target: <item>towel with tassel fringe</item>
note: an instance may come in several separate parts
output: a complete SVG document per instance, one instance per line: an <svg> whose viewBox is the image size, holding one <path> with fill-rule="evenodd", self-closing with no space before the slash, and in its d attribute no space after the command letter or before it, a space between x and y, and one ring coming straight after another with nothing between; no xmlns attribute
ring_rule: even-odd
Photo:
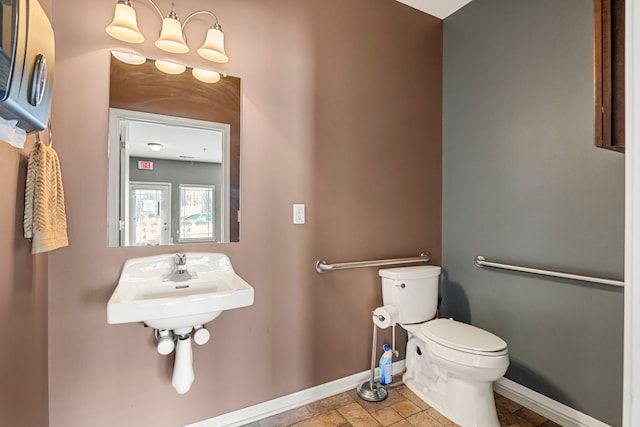
<svg viewBox="0 0 640 427"><path fill-rule="evenodd" d="M42 143L38 142L29 155L26 184L24 222L24 237L32 239L32 254L46 252L63 247L68 246L67 227L60 163L57 154L53 148Z"/></svg>

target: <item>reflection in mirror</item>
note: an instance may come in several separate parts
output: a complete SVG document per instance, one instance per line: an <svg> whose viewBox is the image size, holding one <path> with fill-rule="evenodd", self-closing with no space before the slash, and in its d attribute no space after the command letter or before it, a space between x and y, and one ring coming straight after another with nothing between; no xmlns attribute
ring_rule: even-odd
<svg viewBox="0 0 640 427"><path fill-rule="evenodd" d="M120 136L109 141L114 152L120 149L119 177L113 174L111 186L121 194L119 210L113 210L114 220L125 218L122 228L113 227L111 239L128 246L160 245L178 243L228 241L229 229L225 207L229 206L229 125L217 123L111 108L109 114L110 134Z"/></svg>
<svg viewBox="0 0 640 427"><path fill-rule="evenodd" d="M139 65L127 64L112 58L110 78L108 234L110 246L134 246L239 241L239 172L240 78L225 76L216 83L205 83L194 78L190 72L179 75L168 75L158 71L151 60Z"/></svg>

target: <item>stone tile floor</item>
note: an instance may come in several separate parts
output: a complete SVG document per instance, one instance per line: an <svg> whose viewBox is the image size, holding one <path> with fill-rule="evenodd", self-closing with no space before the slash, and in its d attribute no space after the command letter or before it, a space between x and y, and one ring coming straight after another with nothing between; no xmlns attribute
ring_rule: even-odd
<svg viewBox="0 0 640 427"><path fill-rule="evenodd" d="M365 401L359 398L354 390L326 398L286 412L245 425L244 427L284 427L288 426L305 427L367 427L381 426L404 427L450 427L457 426L420 399L400 381L388 388L389 394L385 401L374 403ZM496 404L500 425L504 427L559 427L559 425L520 405L500 395L496 395Z"/></svg>

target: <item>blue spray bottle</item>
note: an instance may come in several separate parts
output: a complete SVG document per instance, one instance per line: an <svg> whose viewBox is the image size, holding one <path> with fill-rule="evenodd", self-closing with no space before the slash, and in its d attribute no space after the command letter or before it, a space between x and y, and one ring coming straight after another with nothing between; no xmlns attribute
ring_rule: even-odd
<svg viewBox="0 0 640 427"><path fill-rule="evenodd" d="M383 348L384 352L381 357L379 362L380 374L380 383L383 385L387 385L391 384L392 380L392 353L390 348L388 344L384 344Z"/></svg>

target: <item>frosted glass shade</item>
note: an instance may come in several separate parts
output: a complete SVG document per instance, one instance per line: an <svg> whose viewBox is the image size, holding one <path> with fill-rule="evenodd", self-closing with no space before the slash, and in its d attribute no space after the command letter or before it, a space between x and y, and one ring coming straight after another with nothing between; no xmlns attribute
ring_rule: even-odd
<svg viewBox="0 0 640 427"><path fill-rule="evenodd" d="M219 28L211 28L207 31L207 35L204 44L196 51L200 56L211 61L221 63L225 63L229 61L224 48L224 34Z"/></svg>
<svg viewBox="0 0 640 427"><path fill-rule="evenodd" d="M167 74L179 74L183 73L186 69L185 65L172 62L160 60L156 60L155 65L157 69Z"/></svg>
<svg viewBox="0 0 640 427"><path fill-rule="evenodd" d="M133 65L138 65L142 64L146 62L146 58L140 55L135 54L135 53L120 51L113 50L111 53L114 57L122 62Z"/></svg>
<svg viewBox="0 0 640 427"><path fill-rule="evenodd" d="M162 50L172 53L185 53L189 52L189 48L186 43L183 37L181 23L175 18L168 17L163 19L162 27L160 36L155 43L155 46Z"/></svg>
<svg viewBox="0 0 640 427"><path fill-rule="evenodd" d="M118 3L116 6L113 21L106 27L105 31L111 36L119 40L130 43L141 43L144 41L144 37L138 28L135 11L132 6L124 3Z"/></svg>
<svg viewBox="0 0 640 427"><path fill-rule="evenodd" d="M205 83L215 83L219 81L221 77L218 72L197 68L193 68L192 75L197 79Z"/></svg>

